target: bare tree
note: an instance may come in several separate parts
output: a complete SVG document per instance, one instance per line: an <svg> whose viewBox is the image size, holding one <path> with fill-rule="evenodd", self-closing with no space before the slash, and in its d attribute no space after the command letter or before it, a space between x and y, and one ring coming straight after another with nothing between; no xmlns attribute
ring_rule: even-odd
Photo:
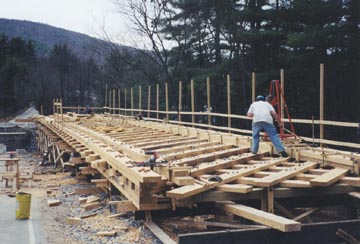
<svg viewBox="0 0 360 244"><path fill-rule="evenodd" d="M149 1L143 0L113 0L114 4L118 7L119 13L131 21L134 25L133 29L145 37L149 42L151 46L151 51L141 48L135 42L134 45L141 52L162 68L165 80L169 83L171 96L173 105L177 108L177 94L175 91L175 83L174 78L186 46L186 39L183 38L183 33L180 33L179 28L175 29L173 25L173 18L176 13L173 10L169 1L159 0L153 0ZM171 42L169 39L169 32L171 37ZM166 27L166 33L164 30Z"/></svg>

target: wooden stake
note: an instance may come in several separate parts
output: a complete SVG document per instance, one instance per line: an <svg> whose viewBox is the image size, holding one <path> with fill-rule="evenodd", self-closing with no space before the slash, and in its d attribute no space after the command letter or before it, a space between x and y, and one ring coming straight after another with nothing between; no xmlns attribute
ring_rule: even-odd
<svg viewBox="0 0 360 244"><path fill-rule="evenodd" d="M107 94L108 90L107 92L108 86L106 83L105 92L105 108L107 105ZM106 109L105 110L106 112Z"/></svg>
<svg viewBox="0 0 360 244"><path fill-rule="evenodd" d="M324 64L320 64L320 144L321 148L323 145L322 141L324 138L324 127L323 123L324 117Z"/></svg>
<svg viewBox="0 0 360 244"><path fill-rule="evenodd" d="M157 110L156 114L156 118L159 119L159 84L157 84L156 87L156 112Z"/></svg>
<svg viewBox="0 0 360 244"><path fill-rule="evenodd" d="M284 88L284 69L281 69L280 72L280 81L282 93L285 97ZM284 105L283 96L281 96L281 121L283 121L284 117Z"/></svg>
<svg viewBox="0 0 360 244"><path fill-rule="evenodd" d="M142 97L141 99L142 93L142 87L143 86L139 85L139 113L141 113L142 107Z"/></svg>
<svg viewBox="0 0 360 244"><path fill-rule="evenodd" d="M150 114L151 104L151 87L149 84L148 89L148 110L147 117L150 118Z"/></svg>
<svg viewBox="0 0 360 244"><path fill-rule="evenodd" d="M191 100L192 116L192 127L194 127L195 121L195 114L194 116L195 108L194 93L194 80L191 80Z"/></svg>
<svg viewBox="0 0 360 244"><path fill-rule="evenodd" d="M255 102L256 90L256 79L255 72L252 72L252 102Z"/></svg>
<svg viewBox="0 0 360 244"><path fill-rule="evenodd" d="M112 96L111 90L109 90L109 94L108 97L109 95L108 101L109 113L113 112L111 110L111 94Z"/></svg>
<svg viewBox="0 0 360 244"><path fill-rule="evenodd" d="M125 117L127 114L127 91L125 87L124 92L124 103L125 113Z"/></svg>
<svg viewBox="0 0 360 244"><path fill-rule="evenodd" d="M133 88L131 88L131 95L130 93L131 99L131 116L135 115L133 113L133 111L134 107L132 106L134 105L133 102L134 102L133 99Z"/></svg>
<svg viewBox="0 0 360 244"><path fill-rule="evenodd" d="M165 101L166 105L165 103L166 107L166 119L168 123L169 120L169 116L168 112L169 112L168 95L168 85L169 84L165 83Z"/></svg>
<svg viewBox="0 0 360 244"><path fill-rule="evenodd" d="M230 118L231 112L231 89L230 76L228 73L227 78L227 97L228 113L228 128L231 128L231 116ZM230 133L231 133L231 130L227 131Z"/></svg>
<svg viewBox="0 0 360 244"><path fill-rule="evenodd" d="M182 81L179 81L179 98L178 113L178 122L181 122L181 118L182 104Z"/></svg>
<svg viewBox="0 0 360 244"><path fill-rule="evenodd" d="M113 107L112 105L113 109L113 112L115 115L116 111L115 108L116 110L115 100L116 96L116 92L114 88L113 90Z"/></svg>
<svg viewBox="0 0 360 244"><path fill-rule="evenodd" d="M211 109L211 103L210 88L210 79L211 78L207 77L207 100L208 116L208 122L209 128L210 130L211 122L211 116L210 111L211 113L210 107Z"/></svg>
<svg viewBox="0 0 360 244"><path fill-rule="evenodd" d="M118 112L120 115L121 105L121 91L119 87L118 89L118 104L119 112Z"/></svg>

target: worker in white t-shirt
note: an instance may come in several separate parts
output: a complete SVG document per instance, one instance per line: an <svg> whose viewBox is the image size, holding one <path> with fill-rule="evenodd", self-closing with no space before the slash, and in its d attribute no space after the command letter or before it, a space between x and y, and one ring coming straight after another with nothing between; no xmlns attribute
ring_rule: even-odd
<svg viewBox="0 0 360 244"><path fill-rule="evenodd" d="M288 155L285 151L285 149L278 135L275 127L273 124L273 116L278 122L279 126L283 126L280 120L278 115L271 104L265 101L265 96L259 95L254 103L252 103L248 111L247 115L252 118L252 136L253 138L251 151L254 155L258 152L259 144L260 133L263 129L267 133L273 144L275 148L280 154L283 157L288 157Z"/></svg>

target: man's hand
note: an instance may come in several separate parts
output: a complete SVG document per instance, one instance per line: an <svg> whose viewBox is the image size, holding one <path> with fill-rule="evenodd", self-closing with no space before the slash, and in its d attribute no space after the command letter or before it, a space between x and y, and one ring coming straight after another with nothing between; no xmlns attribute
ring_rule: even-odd
<svg viewBox="0 0 360 244"><path fill-rule="evenodd" d="M282 128L284 127L284 125L282 121L279 121L277 122L279 127Z"/></svg>

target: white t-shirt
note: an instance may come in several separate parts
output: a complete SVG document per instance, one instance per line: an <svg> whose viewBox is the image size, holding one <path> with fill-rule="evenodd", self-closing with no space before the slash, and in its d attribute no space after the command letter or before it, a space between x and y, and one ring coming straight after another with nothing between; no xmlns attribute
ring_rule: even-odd
<svg viewBox="0 0 360 244"><path fill-rule="evenodd" d="M273 107L270 103L263 101L257 101L253 103L252 103L248 111L248 113L250 113L254 114L253 119L253 123L260 122L264 122L272 124L273 122L273 118L271 115L271 111L275 111Z"/></svg>

